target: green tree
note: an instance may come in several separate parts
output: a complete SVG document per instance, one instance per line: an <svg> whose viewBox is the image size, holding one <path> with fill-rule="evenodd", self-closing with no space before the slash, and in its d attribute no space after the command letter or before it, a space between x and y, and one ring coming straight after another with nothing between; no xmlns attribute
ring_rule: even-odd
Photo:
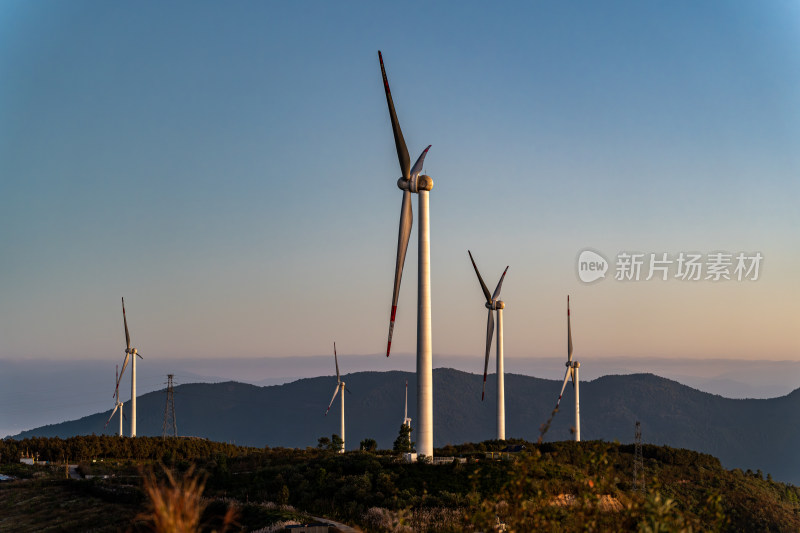
<svg viewBox="0 0 800 533"><path fill-rule="evenodd" d="M370 438L366 438L360 442L360 450L367 452L374 452L377 448L377 443L374 439Z"/></svg>
<svg viewBox="0 0 800 533"><path fill-rule="evenodd" d="M334 433L331 438L329 448L331 451L338 452L343 449L344 443L340 436Z"/></svg>
<svg viewBox="0 0 800 533"><path fill-rule="evenodd" d="M317 448L320 449L330 449L331 444L331 440L327 437L321 437L318 439L318 443Z"/></svg>
<svg viewBox="0 0 800 533"><path fill-rule="evenodd" d="M413 451L415 443L411 441L411 427L403 423L400 428L398 436L394 442L393 447L393 451L397 453L407 453Z"/></svg>
<svg viewBox="0 0 800 533"><path fill-rule="evenodd" d="M277 498L280 505L287 505L289 502L289 495L290 495L288 487L284 484L281 488Z"/></svg>

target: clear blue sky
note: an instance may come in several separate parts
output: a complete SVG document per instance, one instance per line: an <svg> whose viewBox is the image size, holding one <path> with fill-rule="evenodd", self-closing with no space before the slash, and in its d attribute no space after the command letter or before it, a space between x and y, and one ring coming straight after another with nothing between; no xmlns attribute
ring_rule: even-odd
<svg viewBox="0 0 800 533"><path fill-rule="evenodd" d="M403 131L413 159L430 143L425 171L436 180L431 200L434 351L441 354L474 354L480 371L486 311L465 250L471 249L489 285L511 264L504 288L507 355L564 357L564 295L572 294L576 353L585 361L593 355L799 359L800 245L800 5L792 2L521 2L517 3L259 2L5 2L0 10L0 359L72 358L121 360L123 344L119 297L125 295L134 342L145 354L165 358L327 354L334 339L343 353L377 354L385 350L401 192L394 185L399 173L376 53L382 49ZM603 282L584 286L575 275L575 258L587 246L612 257L619 252L761 252L765 259L757 282ZM416 233L412 235L394 337L398 357L415 347Z"/></svg>

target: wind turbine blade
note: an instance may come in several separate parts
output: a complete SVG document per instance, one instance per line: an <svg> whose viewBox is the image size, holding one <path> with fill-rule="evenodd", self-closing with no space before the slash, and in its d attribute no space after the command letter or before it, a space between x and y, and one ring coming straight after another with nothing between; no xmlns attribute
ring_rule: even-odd
<svg viewBox="0 0 800 533"><path fill-rule="evenodd" d="M386 97L390 115L395 142L402 174L403 178L410 179L410 159L407 147L402 134L395 110L382 58L381 52L379 50L379 59Z"/></svg>
<svg viewBox="0 0 800 533"><path fill-rule="evenodd" d="M559 409L559 407L568 378L569 379L570 375L574 376L572 367L568 365L565 375L564 381L555 407L551 413L550 417L540 428L540 435L537 441L540 445L542 443L545 435L549 429L554 418Z"/></svg>
<svg viewBox="0 0 800 533"><path fill-rule="evenodd" d="M471 254L471 251L467 250L469 255L473 266L478 278L483 292L487 302L491 303L491 296L481 276L474 260Z"/></svg>
<svg viewBox="0 0 800 533"><path fill-rule="evenodd" d="M340 376L338 364L338 360L336 352L336 346L334 341L334 348L335 360L336 370L337 382L340 382Z"/></svg>
<svg viewBox="0 0 800 533"><path fill-rule="evenodd" d="M126 338L126 345L127 349L130 349L131 345L130 337L127 322L124 303L124 297L122 297L122 308L123 312L124 326Z"/></svg>
<svg viewBox="0 0 800 533"><path fill-rule="evenodd" d="M117 411L119 407L119 404L117 404L111 414L104 426L104 430L107 427L114 415Z"/></svg>
<svg viewBox="0 0 800 533"><path fill-rule="evenodd" d="M119 380L120 382L119 375L119 365L116 365L115 370L115 381L116 383L114 396L113 397L117 398L117 402L118 401L119 389Z"/></svg>
<svg viewBox="0 0 800 533"><path fill-rule="evenodd" d="M143 360L143 356L142 358L141 354L138 353L138 350L137 352L137 356L141 359Z"/></svg>
<svg viewBox="0 0 800 533"><path fill-rule="evenodd" d="M426 155L428 151L432 145L428 145L421 154L416 162L412 168L410 174L411 178L418 176L421 171L423 167L423 163Z"/></svg>
<svg viewBox="0 0 800 533"><path fill-rule="evenodd" d="M570 309L569 306L569 294L568 296L568 307L567 311L568 317L568 362L571 362L573 354L573 347L571 335Z"/></svg>
<svg viewBox="0 0 800 533"><path fill-rule="evenodd" d="M505 276L509 267L507 266L502 275L494 292L492 296L492 300L494 301L495 300L499 297L501 289L504 279Z"/></svg>
<svg viewBox="0 0 800 533"><path fill-rule="evenodd" d="M390 322L386 356L389 358L396 315L397 306L401 281L407 249L413 223L413 218L411 194L408 190L404 190L403 195L398 237L397 257Z"/></svg>
<svg viewBox="0 0 800 533"><path fill-rule="evenodd" d="M490 352L491 348L492 338L494 330L494 319L493 315L494 311L490 308L488 313L487 330L487 340L486 345L485 364L483 381L482 400L484 400L485 392L485 387L487 376Z"/></svg>
<svg viewBox="0 0 800 533"><path fill-rule="evenodd" d="M568 367L565 376L559 396L557 402L556 407L557 409L559 405L565 388L568 380L573 375L571 367ZM573 385L574 387L574 382Z"/></svg>
<svg viewBox="0 0 800 533"><path fill-rule="evenodd" d="M325 416L327 416L328 412L330 409L338 393L340 386L337 384L336 388L333 395L332 399L327 409L326 408Z"/></svg>
<svg viewBox="0 0 800 533"><path fill-rule="evenodd" d="M119 387L119 383L120 383L124 373L124 371L127 365L130 358L130 354L126 353L122 368L117 379L117 385L116 383L117 390Z"/></svg>

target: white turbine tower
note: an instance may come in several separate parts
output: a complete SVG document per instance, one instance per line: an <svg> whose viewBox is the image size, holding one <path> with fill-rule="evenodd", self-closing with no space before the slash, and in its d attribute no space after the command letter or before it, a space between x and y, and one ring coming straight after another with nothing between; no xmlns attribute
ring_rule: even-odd
<svg viewBox="0 0 800 533"><path fill-rule="evenodd" d="M131 342L127 322L123 296L122 301L122 306L126 343L125 356L122 368L117 381L117 389L119 386L119 382L129 361L131 361L131 437L136 437L136 357L142 358L137 349L131 347Z"/></svg>
<svg viewBox="0 0 800 533"><path fill-rule="evenodd" d="M503 316L504 302L499 299L501 289L504 278L509 267L507 266L500 279L493 294L490 295L489 291L482 278L469 249L468 253L477 276L486 300L485 306L488 310L487 330L484 374L483 379L482 402L484 398L492 338L494 330L494 323L493 312L497 311L497 342L496 346L497 356L497 440L505 440L505 415L504 392L504 362L503 339Z"/></svg>
<svg viewBox="0 0 800 533"><path fill-rule="evenodd" d="M410 428L411 426L411 418L408 417L407 400L408 402L408 382L406 379L405 386L405 403L404 416L403 425L404 425Z"/></svg>
<svg viewBox="0 0 800 533"><path fill-rule="evenodd" d="M115 401L115 407L106 423L104 424L104 430L108 425L112 419L115 413L119 410L119 436L122 437L123 435L123 404L119 398L119 386L118 386L120 378L119 369L117 364L115 371L115 380L117 384L114 395Z"/></svg>
<svg viewBox="0 0 800 533"><path fill-rule="evenodd" d="M576 443L580 441L580 421L579 398L579 371L580 363L572 360L573 346L571 336L570 310L569 305L569 297L568 295L567 304L568 328L568 358L566 364L567 369L565 375L564 381L553 414L557 412L568 380L572 377L575 394L575 426L574 430ZM546 424L549 426L549 422Z"/></svg>
<svg viewBox="0 0 800 533"><path fill-rule="evenodd" d="M421 154L412 168L409 155L396 114L380 50L379 58L392 127L402 175L396 183L403 192L398 239L396 265L387 349L387 358L390 352L402 273L413 221L411 194L418 193L419 205L418 254L418 292L416 370L417 374L418 438L417 448L420 456L433 458L433 419L432 340L430 277L430 237L429 214L429 194L433 186L433 181L428 175L421 175L422 166L430 144Z"/></svg>
<svg viewBox="0 0 800 533"><path fill-rule="evenodd" d="M338 364L338 358L336 352L336 346L334 341L334 349L337 383L332 399L325 413L326 417L337 395L341 391L341 432L340 436L342 441L342 447L339 453L344 453L345 449L345 423L344 390L348 390L344 381L341 381Z"/></svg>

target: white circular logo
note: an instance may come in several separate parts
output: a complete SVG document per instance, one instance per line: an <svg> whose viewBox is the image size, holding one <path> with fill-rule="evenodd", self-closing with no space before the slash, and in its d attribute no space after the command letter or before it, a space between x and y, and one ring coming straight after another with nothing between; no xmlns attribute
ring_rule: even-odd
<svg viewBox="0 0 800 533"><path fill-rule="evenodd" d="M609 266L607 260L599 254L591 250L585 249L579 255L577 263L578 275L581 281L585 283L590 283L598 280L604 278Z"/></svg>

